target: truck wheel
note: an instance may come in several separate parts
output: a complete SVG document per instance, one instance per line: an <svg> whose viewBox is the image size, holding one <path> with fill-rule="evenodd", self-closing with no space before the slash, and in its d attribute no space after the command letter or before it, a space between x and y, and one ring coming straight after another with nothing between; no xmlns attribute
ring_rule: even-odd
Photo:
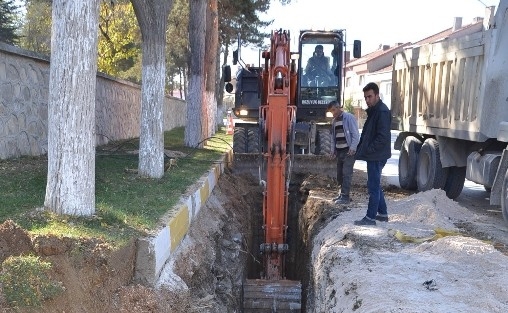
<svg viewBox="0 0 508 313"><path fill-rule="evenodd" d="M247 132L247 141L248 139L247 146L247 152L250 153L259 153L260 151L260 145L259 138L260 140L259 131L256 127L256 129L248 129Z"/></svg>
<svg viewBox="0 0 508 313"><path fill-rule="evenodd" d="M236 127L234 128L233 141L233 152L236 153L246 153L247 151L247 142L246 129L243 127Z"/></svg>
<svg viewBox="0 0 508 313"><path fill-rule="evenodd" d="M508 222L508 169L505 175L502 186L501 195L501 206L503 217L506 222Z"/></svg>
<svg viewBox="0 0 508 313"><path fill-rule="evenodd" d="M422 143L417 138L412 136L409 136L405 138L401 148L398 165L399 179L399 183L401 188L409 190L416 190L417 188L416 175L417 177L417 169L418 155L421 149Z"/></svg>
<svg viewBox="0 0 508 313"><path fill-rule="evenodd" d="M430 138L425 140L418 155L417 178L416 178L419 191L426 191L432 189L443 189L445 185L447 176L447 168L442 168L440 158L439 145L436 139Z"/></svg>
<svg viewBox="0 0 508 313"><path fill-rule="evenodd" d="M321 155L330 155L331 153L331 135L329 130L327 129L318 129L317 133L316 148L316 154Z"/></svg>
<svg viewBox="0 0 508 313"><path fill-rule="evenodd" d="M462 190L464 186L466 173L466 167L459 167L453 166L448 169L448 176L445 184L444 189L448 198L452 199L456 199L460 195Z"/></svg>

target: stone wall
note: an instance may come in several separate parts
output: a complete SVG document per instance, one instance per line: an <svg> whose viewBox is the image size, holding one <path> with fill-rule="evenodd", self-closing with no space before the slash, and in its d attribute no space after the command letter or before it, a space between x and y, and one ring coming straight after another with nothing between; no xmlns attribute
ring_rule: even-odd
<svg viewBox="0 0 508 313"><path fill-rule="evenodd" d="M0 159L4 159L22 156L36 156L45 154L47 150L49 76L50 72L49 57L12 46L0 42ZM118 140L139 137L141 90L140 86L99 73L97 77L96 96L96 123L97 145L101 145L113 140ZM172 97L166 97L164 109L164 129L169 130L175 127L184 126L186 121L186 101Z"/></svg>

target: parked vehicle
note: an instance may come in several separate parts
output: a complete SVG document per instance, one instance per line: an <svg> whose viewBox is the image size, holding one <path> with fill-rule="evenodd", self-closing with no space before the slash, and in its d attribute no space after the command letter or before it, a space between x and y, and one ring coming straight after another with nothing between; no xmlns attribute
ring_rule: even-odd
<svg viewBox="0 0 508 313"><path fill-rule="evenodd" d="M393 65L391 106L393 117L393 128L401 131L395 143L395 149L400 150L399 167L399 181L402 188L423 191L435 188L442 188L450 199L454 199L460 195L466 179L482 185L490 192L490 205L501 205L504 219L508 221L508 70L508 0L501 0L495 14L495 7L490 7L490 16L484 20L484 28L480 31L463 37L451 39L445 38L439 41L419 46L410 46L394 56Z"/></svg>

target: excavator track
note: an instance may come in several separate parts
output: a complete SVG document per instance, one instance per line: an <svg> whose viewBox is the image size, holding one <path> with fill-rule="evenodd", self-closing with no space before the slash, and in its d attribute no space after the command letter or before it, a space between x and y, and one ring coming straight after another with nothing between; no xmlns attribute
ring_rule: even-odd
<svg viewBox="0 0 508 313"><path fill-rule="evenodd" d="M294 312L301 312L301 299L302 289L300 281L284 280L249 279L244 282L243 289L243 312L246 313L275 312L279 313Z"/></svg>

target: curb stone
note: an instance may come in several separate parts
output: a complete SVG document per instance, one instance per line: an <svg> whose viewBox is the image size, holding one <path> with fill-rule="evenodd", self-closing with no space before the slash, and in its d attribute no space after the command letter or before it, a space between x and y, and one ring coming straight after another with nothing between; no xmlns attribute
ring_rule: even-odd
<svg viewBox="0 0 508 313"><path fill-rule="evenodd" d="M190 195L183 198L180 201L175 207L175 213L162 222L164 226L156 231L153 235L137 239L136 256L134 272L134 281L149 286L154 286L158 279L165 264L172 254L178 247L187 234L190 224L206 201L211 194L219 179L220 175L224 173L225 168L231 164L233 154L232 150L228 150L219 161L204 175L198 181Z"/></svg>

